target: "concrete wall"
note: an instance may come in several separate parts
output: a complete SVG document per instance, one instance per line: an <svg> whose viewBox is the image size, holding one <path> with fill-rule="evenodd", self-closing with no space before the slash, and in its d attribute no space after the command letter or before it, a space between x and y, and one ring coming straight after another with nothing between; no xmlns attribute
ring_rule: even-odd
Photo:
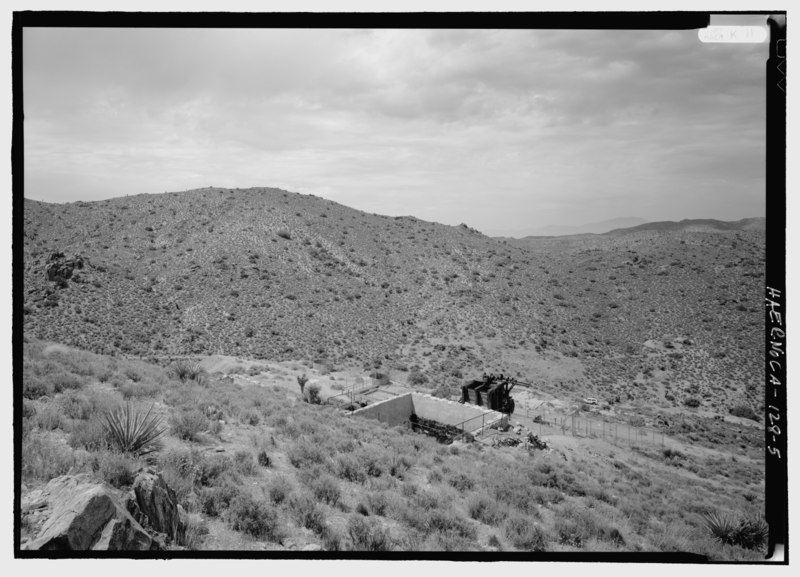
<svg viewBox="0 0 800 577"><path fill-rule="evenodd" d="M483 426L487 426L502 419L506 416L496 411L488 410L475 406L442 399L419 393L407 393L407 394L378 402L357 410L351 414L376 419L391 426L407 423L411 415L415 414L419 417L435 421L443 424L456 426L466 421L465 428L466 432L474 432ZM480 417L485 414L485 418Z"/></svg>
<svg viewBox="0 0 800 577"><path fill-rule="evenodd" d="M351 414L379 420L391 426L407 423L414 410L411 392L407 394L374 403L355 411Z"/></svg>
<svg viewBox="0 0 800 577"><path fill-rule="evenodd" d="M479 416L487 412L478 407L446 400L418 393L412 393L414 411L418 417L433 420L446 425L457 425L469 419ZM480 419L477 419L477 427L480 427Z"/></svg>

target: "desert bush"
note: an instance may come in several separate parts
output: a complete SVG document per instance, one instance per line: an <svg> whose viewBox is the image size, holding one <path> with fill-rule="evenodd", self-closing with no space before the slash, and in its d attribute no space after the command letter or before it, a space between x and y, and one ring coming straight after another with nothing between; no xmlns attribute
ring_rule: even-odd
<svg viewBox="0 0 800 577"><path fill-rule="evenodd" d="M130 454L126 454L113 451L103 451L95 455L95 459L92 464L92 468L102 480L117 488L123 488L131 486L137 474L143 463Z"/></svg>
<svg viewBox="0 0 800 577"><path fill-rule="evenodd" d="M239 415L239 419L242 423L254 426L259 424L261 416L259 412L255 409L251 408L247 409Z"/></svg>
<svg viewBox="0 0 800 577"><path fill-rule="evenodd" d="M302 438L288 449L287 455L290 462L293 466L299 469L308 468L316 464L325 464L328 458L327 453L317 444L312 442L306 438Z"/></svg>
<svg viewBox="0 0 800 577"><path fill-rule="evenodd" d="M49 382L34 375L26 375L23 378L22 394L24 398L34 400L46 396L52 395L54 391L53 385Z"/></svg>
<svg viewBox="0 0 800 577"><path fill-rule="evenodd" d="M366 519L359 515L351 515L348 520L347 526L347 530L351 545L351 550L374 551L388 551L392 549L392 540L389 534L378 521L371 519Z"/></svg>
<svg viewBox="0 0 800 577"><path fill-rule="evenodd" d="M336 474L341 478L350 482L361 483L365 482L367 475L361 463L353 456L349 454L341 454L336 456L335 461L335 466Z"/></svg>
<svg viewBox="0 0 800 577"><path fill-rule="evenodd" d="M68 437L68 442L71 447L77 449L81 448L90 451L99 451L108 448L109 444L107 433L103 421L99 417L74 423Z"/></svg>
<svg viewBox="0 0 800 577"><path fill-rule="evenodd" d="M471 490L474 486L474 480L469 476L463 473L457 473L450 476L447 480L449 485L456 489L458 491L463 493Z"/></svg>
<svg viewBox="0 0 800 577"><path fill-rule="evenodd" d="M294 495L289 498L289 509L293 517L298 524L320 535L322 534L325 528L325 514L318 506L314 499L306 495Z"/></svg>
<svg viewBox="0 0 800 577"><path fill-rule="evenodd" d="M234 455L234 464L237 472L244 475L254 475L257 471L256 464L251 452L246 450L237 450Z"/></svg>
<svg viewBox="0 0 800 577"><path fill-rule="evenodd" d="M323 549L327 551L341 551L342 549L343 536L339 530L328 525L326 525L321 536Z"/></svg>
<svg viewBox="0 0 800 577"><path fill-rule="evenodd" d="M126 403L121 409L104 414L103 423L107 434L107 438L110 446L123 453L130 453L140 456L159 451L162 447L161 438L166 431L162 417L153 413L153 405L145 412Z"/></svg>
<svg viewBox="0 0 800 577"><path fill-rule="evenodd" d="M67 421L57 404L53 403L47 403L38 411L35 417L35 421L38 428L47 431L66 428Z"/></svg>
<svg viewBox="0 0 800 577"><path fill-rule="evenodd" d="M205 487L201 488L198 495L202 512L211 517L218 517L223 516L224 512L230 507L232 502L239 496L241 492L238 485L227 477L223 481L212 487Z"/></svg>
<svg viewBox="0 0 800 577"><path fill-rule="evenodd" d="M320 386L316 384L312 384L308 386L307 391L305 397L306 401L311 404L321 404L320 390Z"/></svg>
<svg viewBox="0 0 800 577"><path fill-rule="evenodd" d="M172 433L181 440L187 440L192 441L197 440L200 433L208 429L209 423L204 414L195 408L188 410L179 410L171 415L169 421Z"/></svg>
<svg viewBox="0 0 800 577"><path fill-rule="evenodd" d="M743 404L738 404L730 409L730 414L735 416L752 420L756 421L760 420L757 414L749 405Z"/></svg>
<svg viewBox="0 0 800 577"><path fill-rule="evenodd" d="M483 495L472 495L467 502L467 510L470 517L485 524L495 526L501 522L506 517L506 512L495 500Z"/></svg>
<svg viewBox="0 0 800 577"><path fill-rule="evenodd" d="M88 455L85 451L73 451L70 447L48 437L38 434L31 434L22 439L21 464L21 472L23 479L28 480L32 479L46 481L66 473L71 469L79 470L87 465Z"/></svg>
<svg viewBox="0 0 800 577"><path fill-rule="evenodd" d="M337 482L329 475L325 474L318 477L311 483L310 487L315 498L319 501L325 502L329 505L334 506L338 503L341 497L341 491Z"/></svg>
<svg viewBox="0 0 800 577"><path fill-rule="evenodd" d="M190 513L185 516L186 528L184 534L183 540L177 544L187 547L188 550L193 551L203 550L203 545L204 537L209 534L208 525L201 515L194 513Z"/></svg>
<svg viewBox="0 0 800 577"><path fill-rule="evenodd" d="M70 373L64 372L62 371L48 376L48 379L55 393L59 393L68 390L80 389L84 386L84 382L76 376Z"/></svg>
<svg viewBox="0 0 800 577"><path fill-rule="evenodd" d="M525 517L516 515L507 519L503 526L504 534L516 548L526 550L540 552L546 550L546 544L547 540L546 535L534 522Z"/></svg>
<svg viewBox="0 0 800 577"><path fill-rule="evenodd" d="M292 485L286 477L280 475L275 477L269 485L268 494L271 501L275 504L279 504L287 500L287 498L292 494Z"/></svg>
<svg viewBox="0 0 800 577"><path fill-rule="evenodd" d="M71 419L84 420L88 419L92 415L94 407L86 396L74 390L68 390L63 393L58 400L58 405L65 416Z"/></svg>
<svg viewBox="0 0 800 577"><path fill-rule="evenodd" d="M160 391L160 387L154 383L146 381L139 381L137 382L125 383L120 386L119 390L125 400L146 398L151 397L155 397Z"/></svg>
<svg viewBox="0 0 800 577"><path fill-rule="evenodd" d="M241 493L232 500L228 509L223 516L233 529L261 539L265 538L274 541L280 539L281 533L277 512L245 493Z"/></svg>

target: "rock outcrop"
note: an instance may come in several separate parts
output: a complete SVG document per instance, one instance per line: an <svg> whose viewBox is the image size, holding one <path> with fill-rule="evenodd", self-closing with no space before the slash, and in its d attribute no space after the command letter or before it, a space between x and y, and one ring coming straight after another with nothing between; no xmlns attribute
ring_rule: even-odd
<svg viewBox="0 0 800 577"><path fill-rule="evenodd" d="M23 496L21 511L25 523L33 537L22 543L22 549L43 550L115 550L136 551L159 550L184 541L185 523L182 518L183 514L173 491L158 473L151 469L144 469L137 476L130 491L124 492L98 482L87 474L66 475L53 479L43 488Z"/></svg>
<svg viewBox="0 0 800 577"><path fill-rule="evenodd" d="M117 491L94 481L86 474L62 476L51 480L43 490L23 501L23 515L33 509L38 511L37 517L44 519L34 540L24 545L25 549L44 550L150 550L154 541L144 529L123 507Z"/></svg>
<svg viewBox="0 0 800 577"><path fill-rule="evenodd" d="M48 262L45 268L48 280L54 282L64 282L73 277L74 270L84 268L84 260L79 256L66 257L63 253L57 252L50 255Z"/></svg>
<svg viewBox="0 0 800 577"><path fill-rule="evenodd" d="M182 542L185 534L185 524L181 517L181 512L174 492L157 472L148 468L140 472L134 481L132 490L134 495L138 511L137 519L142 523L157 532L166 535L171 542Z"/></svg>

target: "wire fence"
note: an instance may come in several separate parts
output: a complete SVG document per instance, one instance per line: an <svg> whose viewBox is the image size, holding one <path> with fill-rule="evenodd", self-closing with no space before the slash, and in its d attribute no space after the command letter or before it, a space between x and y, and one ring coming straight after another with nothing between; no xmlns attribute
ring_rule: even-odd
<svg viewBox="0 0 800 577"><path fill-rule="evenodd" d="M653 429L607 420L599 416L595 417L588 417L584 415L565 415L543 410L532 410L526 409L517 411L512 415L512 419L522 424L535 434L542 436L570 436L602 439L613 444L622 445L636 445L647 444L664 446L665 442L664 432Z"/></svg>

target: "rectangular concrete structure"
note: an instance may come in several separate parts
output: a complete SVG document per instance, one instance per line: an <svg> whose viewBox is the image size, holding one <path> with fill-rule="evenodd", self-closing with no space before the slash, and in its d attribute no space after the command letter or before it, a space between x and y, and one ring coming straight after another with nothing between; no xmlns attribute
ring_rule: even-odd
<svg viewBox="0 0 800 577"><path fill-rule="evenodd" d="M474 434L484 428L508 419L506 415L497 411L487 410L473 405L463 404L414 392L378 402L352 412L351 414L378 420L392 426L408 423L412 414L424 419L432 420L445 425L455 426L467 432Z"/></svg>

